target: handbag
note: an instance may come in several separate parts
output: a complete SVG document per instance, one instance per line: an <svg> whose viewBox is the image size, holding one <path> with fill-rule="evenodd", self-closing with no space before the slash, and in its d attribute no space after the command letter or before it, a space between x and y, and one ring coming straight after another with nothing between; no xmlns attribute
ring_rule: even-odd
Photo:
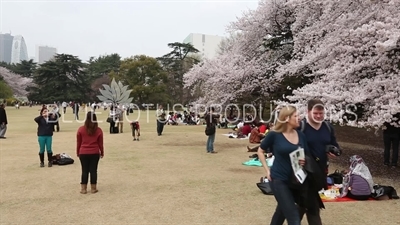
<svg viewBox="0 0 400 225"><path fill-rule="evenodd" d="M263 194L268 195L273 195L273 192L270 185L270 182L265 182L265 179L267 178L261 177L260 182L255 184L257 185L257 187L261 190Z"/></svg>
<svg viewBox="0 0 400 225"><path fill-rule="evenodd" d="M114 120L110 117L108 117L106 121L108 123L114 122L112 121Z"/></svg>

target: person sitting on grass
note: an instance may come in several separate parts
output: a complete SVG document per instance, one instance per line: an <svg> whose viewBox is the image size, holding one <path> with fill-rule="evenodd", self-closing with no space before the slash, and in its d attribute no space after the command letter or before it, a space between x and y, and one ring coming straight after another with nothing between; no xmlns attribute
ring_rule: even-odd
<svg viewBox="0 0 400 225"><path fill-rule="evenodd" d="M174 112L170 112L167 117L167 125L178 125L177 121L176 120L176 115L175 117Z"/></svg>
<svg viewBox="0 0 400 225"><path fill-rule="evenodd" d="M218 128L222 128L226 129L228 128L227 124L228 125L227 119L223 116L222 116L217 126Z"/></svg>
<svg viewBox="0 0 400 225"><path fill-rule="evenodd" d="M140 133L140 126L138 121L134 121L132 122L131 123L131 127L132 131L133 141L139 141Z"/></svg>
<svg viewBox="0 0 400 225"><path fill-rule="evenodd" d="M367 200L370 198L371 194L374 190L373 186L375 186L373 182L372 177L368 168L361 157L357 155L353 155L350 159L350 165L349 170L345 176L343 180L343 187L342 192L340 197L344 197L346 196L353 199L358 200Z"/></svg>
<svg viewBox="0 0 400 225"><path fill-rule="evenodd" d="M264 132L260 132L260 129L263 124L262 123L258 123L257 126L252 129L249 137L249 142L254 144L261 143L261 141L265 136L265 129Z"/></svg>
<svg viewBox="0 0 400 225"><path fill-rule="evenodd" d="M258 123L254 123L257 124L258 128L259 128L259 132L265 135L267 132L268 128L264 121L262 120L261 119Z"/></svg>
<svg viewBox="0 0 400 225"><path fill-rule="evenodd" d="M249 143L253 144L257 144L261 143L261 141L265 136L264 132L260 132L260 130L264 124L260 122L259 122L256 127L254 127L251 131L249 139ZM259 146L253 147L255 148L250 148L248 145L247 148L248 152L257 152Z"/></svg>

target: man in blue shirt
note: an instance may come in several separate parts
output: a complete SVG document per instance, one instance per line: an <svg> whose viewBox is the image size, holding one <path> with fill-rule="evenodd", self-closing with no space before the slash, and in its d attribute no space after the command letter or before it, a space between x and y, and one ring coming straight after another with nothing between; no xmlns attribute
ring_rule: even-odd
<svg viewBox="0 0 400 225"><path fill-rule="evenodd" d="M325 121L325 109L324 105L322 101L318 99L313 99L308 101L307 106L307 116L306 120L301 123L299 130L303 132L306 137L308 146L310 151L312 155L316 160L322 170L324 175L328 175L328 167L329 163L328 156L335 157L335 155L331 153L326 152L327 145L331 145L335 146L339 148L335 135L333 126L329 122ZM318 225L322 225L322 223L319 211L319 209L317 214L312 214L308 212L306 208L300 208L300 215L301 219L306 213L307 219L309 224ZM326 176L323 176L324 182L326 185Z"/></svg>

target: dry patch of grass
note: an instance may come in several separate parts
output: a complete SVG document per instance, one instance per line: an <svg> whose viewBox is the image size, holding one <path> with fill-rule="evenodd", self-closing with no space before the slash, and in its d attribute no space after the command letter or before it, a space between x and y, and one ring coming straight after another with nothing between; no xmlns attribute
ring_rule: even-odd
<svg viewBox="0 0 400 225"><path fill-rule="evenodd" d="M126 123L122 134L108 134L108 123L101 123L105 136L105 156L99 163L98 193L83 195L79 193L80 171L79 159L75 156L75 132L81 124L74 121L70 108L64 118L72 122L61 123L61 132L54 134L53 147L55 154L64 152L74 157L75 163L71 165L39 168L38 147L35 124L33 118L38 115L38 108L23 107L19 110L8 107L9 126L6 140L0 140L0 224L167 224L268 224L276 205L275 199L271 196L265 196L257 188L255 184L264 173L260 167L245 167L241 163L247 160L250 153L246 153L247 140L230 139L222 135L228 130L218 130L215 149L219 154L207 154L205 148L206 139L203 126L166 126L162 136L157 137L154 113L150 112L148 122L145 114L141 114L141 141L132 141L128 123ZM398 213L399 201L373 202L326 203L326 209L322 213L324 224L399 224ZM399 181L377 177L378 179L399 187ZM103 111L99 118L105 121L106 115ZM128 117L137 118L136 113Z"/></svg>

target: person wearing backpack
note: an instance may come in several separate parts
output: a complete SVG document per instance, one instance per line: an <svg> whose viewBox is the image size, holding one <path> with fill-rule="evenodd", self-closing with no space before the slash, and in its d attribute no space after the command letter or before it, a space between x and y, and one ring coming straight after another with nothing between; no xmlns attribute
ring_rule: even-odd
<svg viewBox="0 0 400 225"><path fill-rule="evenodd" d="M322 171L323 176L321 176L326 190L327 188L327 178L329 161L328 156L332 157L336 157L336 155L330 152L327 153L328 146L334 146L340 150L340 148L336 140L333 126L327 121L325 121L325 108L324 104L321 100L317 99L312 99L307 102L307 117L300 122L299 130L305 135L309 149L311 154L315 159L319 166ZM301 220L305 213L309 224L318 225L322 225L320 214L320 210L316 213L311 213L305 208L299 207ZM319 190L313 190L317 192L321 190Z"/></svg>

